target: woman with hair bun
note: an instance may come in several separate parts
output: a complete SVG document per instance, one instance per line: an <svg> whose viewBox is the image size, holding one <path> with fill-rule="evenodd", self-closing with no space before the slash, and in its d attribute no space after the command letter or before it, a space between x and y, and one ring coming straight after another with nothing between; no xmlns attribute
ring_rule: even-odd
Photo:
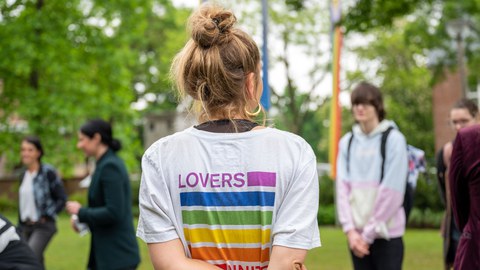
<svg viewBox="0 0 480 270"><path fill-rule="evenodd" d="M119 141L113 138L111 125L100 118L86 122L79 130L77 148L83 150L86 156L95 158L96 164L88 192L88 208L75 201L67 202L67 210L72 216L72 226L78 233L78 228L74 217L78 217L78 222L87 224L92 233L88 269L135 269L140 261L139 252L134 231L131 204L131 190L129 178L125 165L115 152L121 149L121 145Z"/></svg>
<svg viewBox="0 0 480 270"><path fill-rule="evenodd" d="M304 139L291 133L264 126L256 121L263 110L259 102L263 90L259 49L251 37L241 30L235 27L236 19L232 12L218 6L205 4L191 15L188 22L191 38L174 60L171 71L177 89L182 97L188 96L192 98L199 124L155 142L145 153L142 160L142 178L139 197L140 213L137 235L147 243L154 269L273 269L277 270L306 269L304 262L308 250L320 246L320 239L317 220L319 192L315 155Z"/></svg>

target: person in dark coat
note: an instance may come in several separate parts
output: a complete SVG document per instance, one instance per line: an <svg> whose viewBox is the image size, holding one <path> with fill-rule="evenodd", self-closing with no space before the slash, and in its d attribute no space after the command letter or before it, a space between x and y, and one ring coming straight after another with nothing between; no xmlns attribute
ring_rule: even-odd
<svg viewBox="0 0 480 270"><path fill-rule="evenodd" d="M480 269L480 124L460 130L454 142L451 161L451 168L449 174L450 180L451 198L452 208L456 223L462 234L458 245L454 265L454 270L476 270Z"/></svg>
<svg viewBox="0 0 480 270"><path fill-rule="evenodd" d="M80 128L78 146L87 156L96 158L96 166L88 192L88 207L82 206L79 202L71 201L67 202L67 210L70 214L78 216L78 221L87 224L91 232L91 243L88 269L135 269L140 261L139 250L134 231L131 204L131 190L129 178L125 165L115 152L121 148L120 142L112 137L111 125L103 120L98 119L89 121ZM75 222L72 218L72 224L75 230Z"/></svg>

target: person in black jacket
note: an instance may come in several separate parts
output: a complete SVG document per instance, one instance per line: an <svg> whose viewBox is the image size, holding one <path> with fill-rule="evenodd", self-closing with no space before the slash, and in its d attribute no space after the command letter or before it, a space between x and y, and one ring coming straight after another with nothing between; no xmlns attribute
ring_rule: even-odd
<svg viewBox="0 0 480 270"><path fill-rule="evenodd" d="M5 270L13 270L17 269L28 270L43 270L44 268L33 252L25 242L21 240L15 228L7 218L0 214L0 269Z"/></svg>
<svg viewBox="0 0 480 270"><path fill-rule="evenodd" d="M44 263L43 253L54 235L57 231L56 222L56 217L59 212L63 210L67 197L61 180L55 169L51 165L40 162L44 153L43 147L39 138L34 136L28 136L23 139L21 145L21 160L25 168L20 175L19 200L19 223L18 227L22 238L27 242L42 264Z"/></svg>
<svg viewBox="0 0 480 270"><path fill-rule="evenodd" d="M88 225L92 235L88 268L93 269L135 269L140 261L139 252L134 230L131 206L131 190L129 176L123 161L114 153L121 148L120 142L112 137L112 130L110 124L99 119L89 121L80 128L78 146L87 156L96 158L96 166L88 192L88 206L83 206L75 201L67 202L67 210L70 214L78 216L78 221ZM76 222L72 219L72 225Z"/></svg>

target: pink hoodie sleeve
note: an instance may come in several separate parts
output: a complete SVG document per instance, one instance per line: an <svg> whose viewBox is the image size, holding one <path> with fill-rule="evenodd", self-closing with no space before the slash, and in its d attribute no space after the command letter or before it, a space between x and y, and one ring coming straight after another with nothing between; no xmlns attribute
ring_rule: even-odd
<svg viewBox="0 0 480 270"><path fill-rule="evenodd" d="M390 189L385 187L381 185L379 189L378 193L373 210L373 214L366 224L362 233L362 238L369 244L373 243L379 232L382 224L386 226L386 222L395 215L398 214L400 208L402 207L404 194L395 190ZM398 223L399 221L404 229L405 219L403 215L403 220L397 220Z"/></svg>
<svg viewBox="0 0 480 270"><path fill-rule="evenodd" d="M348 232L349 230L354 229L354 225L350 205L349 200L351 189L350 184L346 180L347 173L346 164L346 140L342 139L340 143L339 149L339 153L337 159L337 165L336 190L336 205L338 216L338 218L344 232Z"/></svg>

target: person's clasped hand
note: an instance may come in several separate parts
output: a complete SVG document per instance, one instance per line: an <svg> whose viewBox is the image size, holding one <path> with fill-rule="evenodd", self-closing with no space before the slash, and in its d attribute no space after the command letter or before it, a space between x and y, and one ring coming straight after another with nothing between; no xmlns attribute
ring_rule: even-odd
<svg viewBox="0 0 480 270"><path fill-rule="evenodd" d="M302 263L298 262L296 262L295 261L293 270L307 270L306 266Z"/></svg>
<svg viewBox="0 0 480 270"><path fill-rule="evenodd" d="M79 211L79 210L82 206L79 202L75 201L68 201L66 204L66 211L71 215L77 215Z"/></svg>
<svg viewBox="0 0 480 270"><path fill-rule="evenodd" d="M369 255L369 244L365 242L361 236L358 232L354 230L350 230L347 234L348 241L349 247L352 251L354 255L360 258L362 258L367 255Z"/></svg>

